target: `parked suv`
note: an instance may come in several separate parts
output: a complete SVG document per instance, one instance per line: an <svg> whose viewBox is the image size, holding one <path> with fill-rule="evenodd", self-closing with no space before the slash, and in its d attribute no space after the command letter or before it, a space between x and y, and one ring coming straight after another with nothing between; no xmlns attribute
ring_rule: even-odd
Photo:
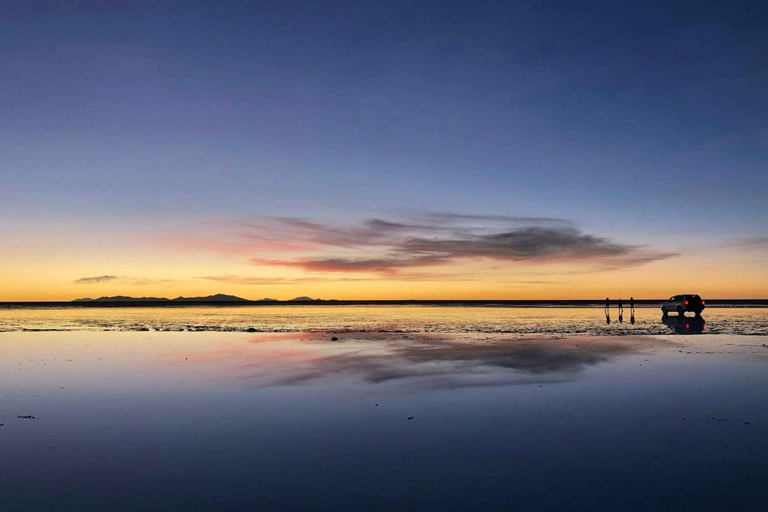
<svg viewBox="0 0 768 512"><path fill-rule="evenodd" d="M686 312L693 312L699 316L705 307L705 302L699 295L691 294L673 296L662 304L661 309L665 316L670 312L677 312L681 317Z"/></svg>

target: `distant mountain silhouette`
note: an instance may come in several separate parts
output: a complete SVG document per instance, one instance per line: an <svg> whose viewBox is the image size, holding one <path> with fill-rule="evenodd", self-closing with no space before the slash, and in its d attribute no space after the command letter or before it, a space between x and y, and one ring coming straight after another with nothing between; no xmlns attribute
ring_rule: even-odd
<svg viewBox="0 0 768 512"><path fill-rule="evenodd" d="M94 299L90 298L81 298L73 300L72 302L170 302L170 299L166 298L150 297L140 297L140 298L125 296L113 296L111 297L105 296Z"/></svg>
<svg viewBox="0 0 768 512"><path fill-rule="evenodd" d="M302 296L291 299L289 302L302 302L313 301L317 299L313 299L307 296Z"/></svg>
<svg viewBox="0 0 768 512"><path fill-rule="evenodd" d="M236 296L223 294L217 294L209 296L201 297L178 297L172 300L178 302L210 302L214 301L233 302L248 302L248 300Z"/></svg>
<svg viewBox="0 0 768 512"><path fill-rule="evenodd" d="M76 299L72 301L80 303L85 302L248 302L248 300L236 296L223 294L217 294L215 295L200 297L178 297L174 299L151 297L132 297L124 296L100 297L96 299L88 298L84 298Z"/></svg>
<svg viewBox="0 0 768 512"><path fill-rule="evenodd" d="M279 302L279 300L278 299L268 298L263 298L261 299L260 299L256 302Z"/></svg>

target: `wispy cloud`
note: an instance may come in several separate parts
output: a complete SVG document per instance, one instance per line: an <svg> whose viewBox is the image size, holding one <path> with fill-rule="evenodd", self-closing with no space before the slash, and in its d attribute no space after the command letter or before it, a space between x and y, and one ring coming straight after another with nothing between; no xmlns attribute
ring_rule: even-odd
<svg viewBox="0 0 768 512"><path fill-rule="evenodd" d="M298 285L307 283L352 282L381 281L381 280L394 281L426 282L435 281L471 281L477 278L473 275L457 273L415 272L408 272L391 276L387 275L375 275L368 277L357 276L353 277L347 276L341 277L337 276L323 277L318 276L289 278L277 277L261 277L234 275L202 276L200 279L218 282L246 285Z"/></svg>
<svg viewBox="0 0 768 512"><path fill-rule="evenodd" d="M110 282L123 284L140 286L144 285L173 282L175 280L169 279L152 279L140 277L117 276L113 275L102 275L104 276L87 277L79 278L74 281L75 284L89 285L106 283Z"/></svg>
<svg viewBox="0 0 768 512"><path fill-rule="evenodd" d="M103 275L105 276L87 277L80 278L74 281L75 284L96 284L118 280L119 278L118 276L108 275Z"/></svg>
<svg viewBox="0 0 768 512"><path fill-rule="evenodd" d="M727 247L734 247L757 248L768 248L768 236L763 236L759 237L749 237L737 239L732 241L725 246Z"/></svg>
<svg viewBox="0 0 768 512"><path fill-rule="evenodd" d="M251 258L250 262L259 265L292 267L314 272L372 272L393 275L398 274L401 269L416 267L429 267L447 263L448 259L440 255L404 255L387 258L368 259L338 258L287 260L288 261Z"/></svg>
<svg viewBox="0 0 768 512"><path fill-rule="evenodd" d="M581 233L578 229L569 227L525 227L487 235L475 235L469 232L464 237L440 239L417 238L405 241L399 248L405 252L427 253L452 257L485 258L516 261L534 259L544 260L555 259L587 259L595 257L612 257L623 256L636 251L640 247L612 242L606 239Z"/></svg>
<svg viewBox="0 0 768 512"><path fill-rule="evenodd" d="M416 269L426 269L475 260L493 260L507 268L517 262L579 264L582 270L606 270L631 267L672 257L674 253L655 250L651 247L623 242L584 232L570 221L556 218L491 215L470 215L446 212L410 212L394 218L373 218L351 223L287 217L259 217L247 222L231 222L223 224L215 236L193 240L195 245L242 257L254 265L268 267L287 267L315 273L339 273L375 275L392 278L405 277Z"/></svg>

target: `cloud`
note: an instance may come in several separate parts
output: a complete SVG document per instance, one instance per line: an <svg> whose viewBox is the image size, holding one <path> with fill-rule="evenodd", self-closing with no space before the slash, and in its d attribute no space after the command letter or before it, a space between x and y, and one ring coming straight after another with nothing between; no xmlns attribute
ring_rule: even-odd
<svg viewBox="0 0 768 512"><path fill-rule="evenodd" d="M388 274L396 274L401 268L418 267L429 267L449 262L448 258L438 255L419 255L410 257L406 256L401 257L369 259L338 258L293 260L286 261L276 260L250 259L252 263L260 265L293 267L315 272L374 272Z"/></svg>
<svg viewBox="0 0 768 512"><path fill-rule="evenodd" d="M140 286L144 285L173 282L175 280L167 279L151 279L140 277L129 277L110 275L103 275L105 276L88 277L80 278L74 281L75 284L99 284L109 282L116 282L121 284L134 285Z"/></svg>
<svg viewBox="0 0 768 512"><path fill-rule="evenodd" d="M102 276L80 278L74 281L75 284L96 284L113 281L119 279L119 276L107 275Z"/></svg>
<svg viewBox="0 0 768 512"><path fill-rule="evenodd" d="M440 235L447 236L462 236L473 233L478 234L499 232L499 226L558 225L570 225L568 220L531 217L468 215L445 213L409 213L404 220L398 219L394 220L374 218L351 224L291 217L260 216L250 221L241 222L235 221L220 222L210 226L217 233L207 236L202 235L190 237L174 238L172 244L195 249L207 249L235 255L269 251L292 252L310 251L325 247L356 249L363 247L387 247L407 239Z"/></svg>
<svg viewBox="0 0 768 512"><path fill-rule="evenodd" d="M514 224L527 225L539 225L543 224L562 225L572 225L572 222L564 219L545 217L537 217L492 215L462 214L447 212L413 212L412 214L415 218L419 218L430 224L452 224L472 222L493 223L500 223L506 225Z"/></svg>
<svg viewBox="0 0 768 512"><path fill-rule="evenodd" d="M476 277L468 274L454 273L420 272L407 272L394 275L383 275L367 277L318 277L320 276L291 278L277 277L258 277L234 275L204 276L199 278L205 280L243 285L299 285L307 283L348 282L382 281L416 281L420 282L439 281L471 281Z"/></svg>
<svg viewBox="0 0 768 512"><path fill-rule="evenodd" d="M603 269L626 268L668 258L675 254L649 250L642 246L611 241L605 238L583 233L575 227L563 226L528 226L485 234L478 234L476 229L455 229L448 234L439 228L428 230L425 226L389 227L390 232L401 234L407 229L418 231L421 236L400 238L391 236L386 242L377 242L386 252L377 258L363 257L303 258L283 260L252 258L248 261L257 265L293 267L312 272L347 272L351 273L370 272L397 276L403 269L444 265L464 259L485 259L514 262L519 261L589 263L599 264ZM371 246L372 237L366 234L357 246ZM347 247L354 247L349 236L343 244ZM366 226L372 226L374 221L367 221Z"/></svg>
<svg viewBox="0 0 768 512"><path fill-rule="evenodd" d="M243 258L257 266L295 268L306 272L362 274L404 278L416 269L426 269L474 260L493 260L505 267L488 270L506 271L517 262L578 264L571 272L588 272L632 267L672 257L674 253L655 250L649 247L610 239L606 237L584 232L571 221L555 218L465 214L446 212L405 212L393 218L371 218L356 222L340 223L332 220L261 216L250 221L221 223L216 234L190 241L192 247L213 249L232 257Z"/></svg>
<svg viewBox="0 0 768 512"><path fill-rule="evenodd" d="M586 259L596 257L611 257L627 255L638 249L637 246L615 243L602 238L584 234L575 228L527 227L490 235L476 236L471 235L460 239L410 239L402 245L400 249L411 252L429 253L451 257L487 258L500 260L557 259Z"/></svg>
<svg viewBox="0 0 768 512"><path fill-rule="evenodd" d="M736 239L725 245L725 247L734 247L757 248L768 248L768 236L762 236L760 237L748 237Z"/></svg>

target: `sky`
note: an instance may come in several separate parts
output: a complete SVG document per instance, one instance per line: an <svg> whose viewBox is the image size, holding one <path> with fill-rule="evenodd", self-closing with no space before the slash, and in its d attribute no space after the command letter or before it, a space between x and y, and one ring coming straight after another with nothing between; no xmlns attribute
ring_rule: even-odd
<svg viewBox="0 0 768 512"><path fill-rule="evenodd" d="M766 298L768 291L768 6L765 2L481 2L423 2L5 1L0 11L0 301L68 300L109 295L189 297L223 292L248 298L429 299L663 298L680 292L712 298Z"/></svg>

